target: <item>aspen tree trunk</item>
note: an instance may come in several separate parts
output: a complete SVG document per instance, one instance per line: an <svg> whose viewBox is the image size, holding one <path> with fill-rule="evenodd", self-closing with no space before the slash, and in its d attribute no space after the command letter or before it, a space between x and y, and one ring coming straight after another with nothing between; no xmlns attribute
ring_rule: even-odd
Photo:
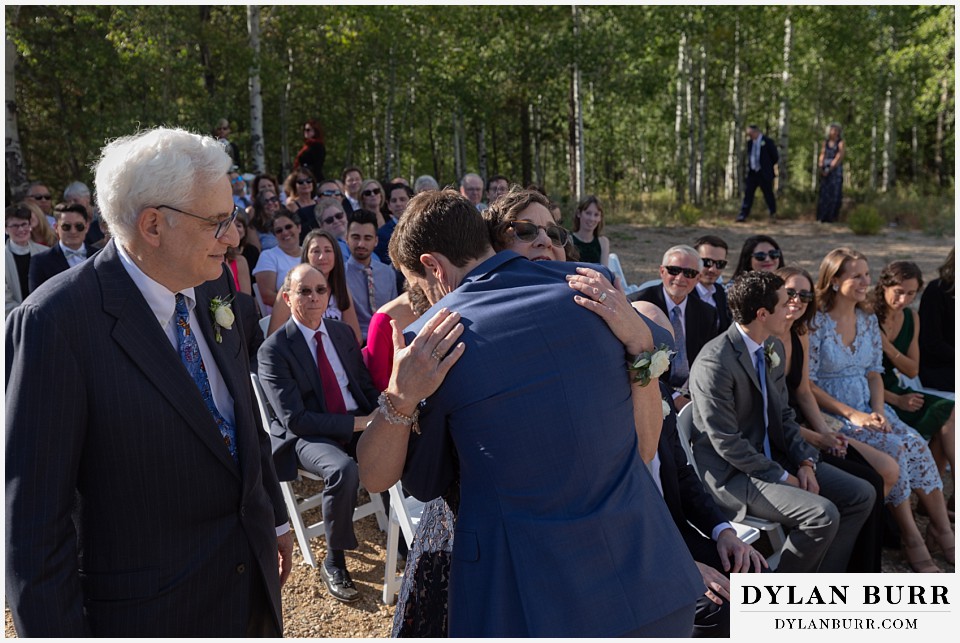
<svg viewBox="0 0 960 643"><path fill-rule="evenodd" d="M938 185L944 186L944 168L943 147L945 131L945 123L948 116L949 86L948 78L944 76L941 81L940 106L937 115L937 120L934 150L934 162Z"/></svg>
<svg viewBox="0 0 960 643"><path fill-rule="evenodd" d="M919 160L918 137L918 129L915 116L911 127L911 181L916 182L919 177ZM916 76L911 81L911 104L915 104L917 99L916 82Z"/></svg>
<svg viewBox="0 0 960 643"><path fill-rule="evenodd" d="M870 186L872 191L877 191L877 142L878 136L876 112L872 111L873 117L871 128L870 168Z"/></svg>
<svg viewBox="0 0 960 643"><path fill-rule="evenodd" d="M706 114L706 49L701 43L700 50L699 83L699 103L698 108L699 114L698 133L697 131L698 146L695 202L699 205L703 204L704 196L705 148Z"/></svg>
<svg viewBox="0 0 960 643"><path fill-rule="evenodd" d="M254 57L254 62L250 69L248 85L250 97L250 122L251 166L246 170L255 174L263 172L265 167L263 129L263 108L260 78L260 10L258 5L247 5L247 22L249 38L249 45Z"/></svg>
<svg viewBox="0 0 960 643"><path fill-rule="evenodd" d="M676 90L674 159L673 170L670 175L676 179L675 184L677 203L684 203L684 189L679 179L683 162L682 129L684 109L683 83L685 63L686 39L686 33L682 32L678 46L678 54L676 80Z"/></svg>
<svg viewBox="0 0 960 643"><path fill-rule="evenodd" d="M520 123L520 143L521 147L520 151L521 163L521 184L525 186L529 184L532 180L531 155L531 126L529 116L529 104L525 96L520 99L518 104Z"/></svg>
<svg viewBox="0 0 960 643"><path fill-rule="evenodd" d="M477 172L486 184L488 173L486 143L486 129L485 122L481 114L479 123L476 129L478 164L478 168Z"/></svg>
<svg viewBox="0 0 960 643"><path fill-rule="evenodd" d="M533 165L535 181L538 185L543 186L545 181L543 161L542 138L542 121L540 104L542 100L542 95L538 95L536 107L531 103L533 130Z"/></svg>
<svg viewBox="0 0 960 643"><path fill-rule="evenodd" d="M791 75L792 34L793 34L792 22L789 15L785 18L784 26L783 63L781 97L779 120L779 178L777 186L777 192L780 196L789 183L788 165L789 153L789 112L790 108L789 99Z"/></svg>
<svg viewBox="0 0 960 643"><path fill-rule="evenodd" d="M740 191L741 179L740 147L742 139L741 133L743 128L740 95L740 42L741 36L739 16L736 17L735 24L735 38L734 61L732 88L732 103L733 117L728 145L728 152L725 189L725 198L729 199L737 197Z"/></svg>
<svg viewBox="0 0 960 643"><path fill-rule="evenodd" d="M10 194L17 198L23 192L28 182L27 168L23 157L18 127L15 84L17 51L15 46L8 33L5 42L5 96L6 114L5 127L6 147L5 151L6 165L6 181ZM11 22L16 23L19 7L13 6L8 9L12 12Z"/></svg>
<svg viewBox="0 0 960 643"><path fill-rule="evenodd" d="M686 130L687 176L687 194L690 201L696 202L695 186L696 159L695 152L694 128L692 94L692 64L689 45L685 54L684 77L685 109Z"/></svg>
<svg viewBox="0 0 960 643"><path fill-rule="evenodd" d="M292 47L288 46L286 50L287 60L287 72L283 91L281 99L280 111L281 141L281 165L279 176L284 177L288 174L291 167L290 152L286 134L289 130L289 111L288 109L294 70L294 60ZM350 143L348 142L348 150ZM339 176L338 172L335 176Z"/></svg>
<svg viewBox="0 0 960 643"><path fill-rule="evenodd" d="M458 111L454 110L452 121L453 129L453 144L455 181L459 184L465 172L464 168L464 164L462 160L460 130L460 123Z"/></svg>
<svg viewBox="0 0 960 643"><path fill-rule="evenodd" d="M896 98L892 84L888 84L885 95L883 114L884 126L882 160L882 176L881 191L886 192L894 187L896 179L895 155L896 135Z"/></svg>
<svg viewBox="0 0 960 643"><path fill-rule="evenodd" d="M814 121L814 132L819 132L823 130L822 119L822 88L823 78L822 67L818 70L817 83L817 93L815 114ZM815 134L813 141L812 148L811 171L811 182L810 186L811 192L816 192L819 173L818 163L819 157L819 140ZM822 65L822 59L817 61Z"/></svg>
<svg viewBox="0 0 960 643"><path fill-rule="evenodd" d="M390 181L396 172L396 156L394 122L394 111L396 84L396 62L392 45L388 54L390 62L389 67L390 79L385 110L384 127L384 159L385 163L384 174L384 179Z"/></svg>
<svg viewBox="0 0 960 643"><path fill-rule="evenodd" d="M583 131L583 111L579 62L579 51L580 43L578 6L572 5L572 14L574 50L574 58L571 71L570 111L570 166L570 192L578 202L585 192L585 171Z"/></svg>

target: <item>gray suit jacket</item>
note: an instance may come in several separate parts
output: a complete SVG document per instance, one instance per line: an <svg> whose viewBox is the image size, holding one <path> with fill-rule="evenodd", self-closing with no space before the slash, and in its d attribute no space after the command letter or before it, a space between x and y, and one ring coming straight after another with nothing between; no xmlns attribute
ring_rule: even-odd
<svg viewBox="0 0 960 643"><path fill-rule="evenodd" d="M96 257L42 285L8 317L6 339L6 594L19 636L82 636L243 637L250 616L253 582L264 586L277 629L281 622L276 526L288 520L272 463L267 433L258 426L241 328L222 331L222 343L215 342L208 309L211 297L231 294L230 275L196 287L198 326L233 399L239 463L231 457L198 389L145 300L125 270L112 240Z"/></svg>
<svg viewBox="0 0 960 643"><path fill-rule="evenodd" d="M9 315L12 310L19 306L25 297L21 291L17 268L13 255L9 248L5 246L5 315ZM32 257L45 252L50 248L29 240L30 253ZM6 246L12 243L8 240Z"/></svg>
<svg viewBox="0 0 960 643"><path fill-rule="evenodd" d="M794 475L800 462L810 458L818 460L817 450L802 440L794 414L788 403L785 381L784 352L780 340L770 339L781 362L776 368L768 368L767 382L768 398L768 427L771 451L771 459L764 454L763 445L764 434L763 399L756 368L735 323L727 331L706 344L691 368L690 387L694 424L698 429L694 444L694 453L706 485L724 506L739 508L729 518L736 520L742 519L746 512L744 502L750 477L769 482L779 481L785 469Z"/></svg>

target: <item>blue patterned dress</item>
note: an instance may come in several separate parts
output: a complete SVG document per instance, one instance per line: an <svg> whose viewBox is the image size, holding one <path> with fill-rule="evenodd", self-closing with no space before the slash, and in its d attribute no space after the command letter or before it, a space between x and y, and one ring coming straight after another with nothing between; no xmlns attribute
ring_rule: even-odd
<svg viewBox="0 0 960 643"><path fill-rule="evenodd" d="M821 222L836 222L842 203L843 173L842 161L837 166L828 172L826 176L820 175L820 189L817 207L817 220ZM825 144L822 170L828 169L839 151L839 141L832 148L829 144Z"/></svg>
<svg viewBox="0 0 960 643"><path fill-rule="evenodd" d="M863 413L872 412L867 374L871 372L882 373L882 346L879 326L875 316L856 309L856 337L850 347L843 346L834 321L828 314L819 311L812 322L816 330L811 332L809 365L811 381L832 397ZM900 420L892 407L885 405L884 412L890 432L886 433L858 427L843 418L839 418L843 423L842 433L876 448L892 456L900 466L900 476L885 501L896 506L909 499L912 489L928 493L943 486L936 464L923 437Z"/></svg>

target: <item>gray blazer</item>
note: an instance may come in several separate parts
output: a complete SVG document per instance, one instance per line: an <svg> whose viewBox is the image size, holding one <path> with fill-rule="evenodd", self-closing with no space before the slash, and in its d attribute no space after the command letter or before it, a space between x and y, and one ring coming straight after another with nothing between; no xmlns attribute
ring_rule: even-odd
<svg viewBox="0 0 960 643"><path fill-rule="evenodd" d="M739 508L730 519L739 520L746 514L745 500L750 477L773 483L780 480L785 469L794 475L800 462L806 459L819 460L817 450L802 440L794 413L788 404L785 380L785 363L783 347L779 340L771 339L781 362L775 369L768 366L767 384L768 396L768 428L772 458L767 458L763 451L764 428L763 411L764 407L760 384L753 361L734 323L726 331L706 344L691 368L690 385L694 424L697 429L693 449L705 483L723 505Z"/></svg>
<svg viewBox="0 0 960 643"><path fill-rule="evenodd" d="M24 296L21 290L16 264L12 253L9 249L10 242L8 239L5 249L5 316L10 314L11 311L22 303ZM48 251L50 248L29 240L30 254L33 256Z"/></svg>

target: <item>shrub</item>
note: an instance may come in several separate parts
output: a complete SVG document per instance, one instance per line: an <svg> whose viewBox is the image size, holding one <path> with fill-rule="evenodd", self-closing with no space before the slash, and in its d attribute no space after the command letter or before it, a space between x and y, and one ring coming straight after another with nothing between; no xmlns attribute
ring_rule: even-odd
<svg viewBox="0 0 960 643"><path fill-rule="evenodd" d="M847 225L855 235L875 235L883 228L886 222L885 218L878 212L877 208L867 205L858 205L850 214L847 219Z"/></svg>
<svg viewBox="0 0 960 643"><path fill-rule="evenodd" d="M676 213L676 218L680 224L689 227L696 226L700 221L702 214L701 210L692 204L684 203L678 209Z"/></svg>

